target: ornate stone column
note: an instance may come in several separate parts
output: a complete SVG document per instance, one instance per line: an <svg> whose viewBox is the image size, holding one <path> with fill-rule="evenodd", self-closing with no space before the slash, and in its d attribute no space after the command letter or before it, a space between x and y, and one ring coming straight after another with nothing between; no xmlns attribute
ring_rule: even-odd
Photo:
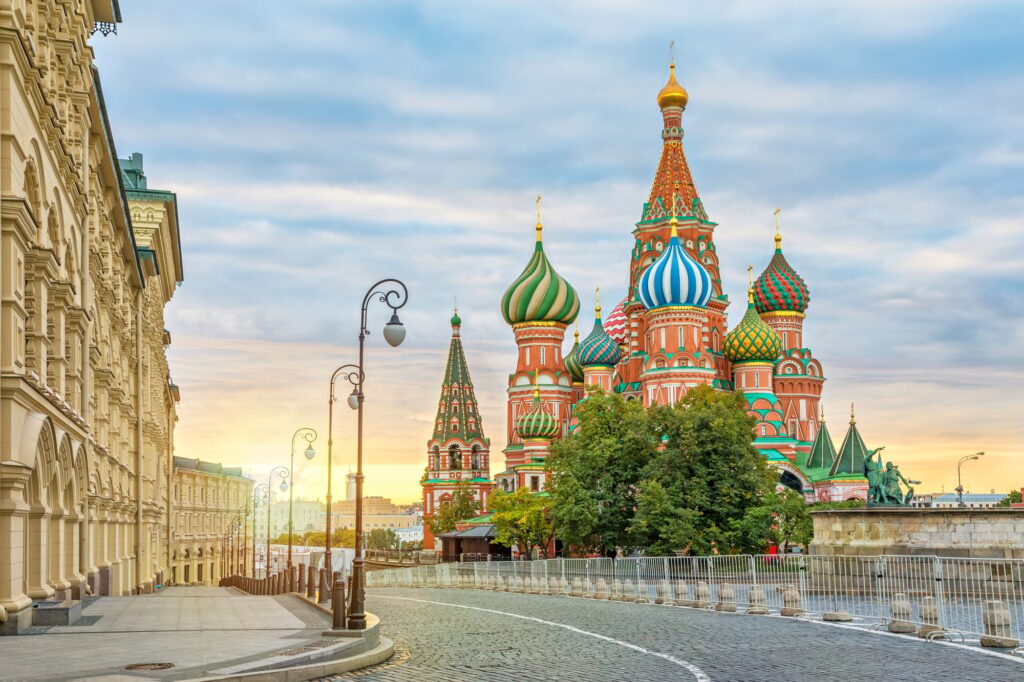
<svg viewBox="0 0 1024 682"><path fill-rule="evenodd" d="M24 592L25 578L24 572L25 568L27 519L29 512L26 489L31 472L29 468L19 464L7 463L0 466L0 537L5 538L5 542L0 543L0 608L6 610L9 620L13 614L27 608L31 603L31 598Z"/></svg>

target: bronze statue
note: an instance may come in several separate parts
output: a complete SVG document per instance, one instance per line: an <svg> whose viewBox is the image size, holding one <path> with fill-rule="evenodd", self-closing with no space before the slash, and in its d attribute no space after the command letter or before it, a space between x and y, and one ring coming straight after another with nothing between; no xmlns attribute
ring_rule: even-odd
<svg viewBox="0 0 1024 682"><path fill-rule="evenodd" d="M904 505L908 504L913 496L914 490L913 485L919 485L920 481L909 480L903 476L898 467L891 462L886 462L886 469L884 475L883 498L885 504ZM901 492L900 483L901 482L908 487L908 491L905 495Z"/></svg>
<svg viewBox="0 0 1024 682"><path fill-rule="evenodd" d="M868 481L868 489L867 502L870 504L880 504L884 503L883 492L882 488L884 476L880 459L874 459L884 448L884 446L875 449L864 458L863 468L865 477Z"/></svg>

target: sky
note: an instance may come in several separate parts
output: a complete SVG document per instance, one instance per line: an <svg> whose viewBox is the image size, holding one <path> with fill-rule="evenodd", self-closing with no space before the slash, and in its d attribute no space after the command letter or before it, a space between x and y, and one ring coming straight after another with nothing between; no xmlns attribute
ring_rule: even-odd
<svg viewBox="0 0 1024 682"><path fill-rule="evenodd" d="M691 96L684 120L686 151L703 204L714 221L725 291L734 302L745 300L747 263L760 271L773 253L774 207L781 207L785 254L811 288L804 340L825 366L825 412L838 447L853 404L867 446L881 447L925 493L953 490L958 457L981 450L988 454L964 467L964 486L976 493L1024 486L1024 191L1024 9L1019 2L936 0L637 2L622 1L416 2L124 0L118 34L93 40L119 154L143 153L150 187L178 192L185 279L167 309L172 377L181 390L175 454L242 466L257 478L289 460L291 434L304 425L318 430L315 459L296 463L296 493L321 500L326 490L328 381L335 367L356 360L359 306L370 284L394 276L409 287L406 343L391 349L380 334L389 310L372 304L366 346L365 493L416 501L450 336L449 317L457 296L466 351L492 453L492 473L501 472L507 376L514 368L515 343L499 312L500 297L531 256L536 194L544 195L545 250L555 267L580 292L585 319L598 285L607 306L624 296L633 229L648 193L660 150L661 120L655 97L668 75L669 43L675 40L679 77ZM343 474L355 461L355 416L341 399L335 409L333 464L335 500L344 495Z"/></svg>

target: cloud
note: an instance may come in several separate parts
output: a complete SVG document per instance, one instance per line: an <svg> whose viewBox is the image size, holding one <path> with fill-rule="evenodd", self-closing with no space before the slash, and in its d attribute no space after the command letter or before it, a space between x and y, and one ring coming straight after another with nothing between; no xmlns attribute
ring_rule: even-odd
<svg viewBox="0 0 1024 682"><path fill-rule="evenodd" d="M134 4L116 38L94 40L114 128L121 152L144 151L150 186L178 191L186 278L167 310L173 373L183 392L177 454L244 464L262 475L288 458L288 436L301 424L326 429L326 381L335 365L353 360L359 304L369 283L393 275L409 284L408 341L399 349L385 348L376 333L387 317L382 305L370 310L372 400L367 411L368 492L414 500L448 344L450 306L457 295L467 353L494 453L505 445L505 386L514 356L513 336L498 313L498 299L531 255L535 194L544 193L545 251L589 307L594 285L616 298L624 294L633 223L639 218L659 152L661 120L653 99L666 75L667 42L675 38L690 105L686 113L686 150L704 203L714 220L726 291L735 303L744 299L747 263L759 269L772 257L773 207L781 205L785 253L812 289L805 338L829 376L825 396L838 438L841 406L856 400L862 431L935 489L951 482L946 460L956 452L987 449L991 455L974 470L985 488L1024 477L1010 450L1020 437L1016 389L1024 346L1023 81L1015 67L1023 53L1009 27L1022 18L1014 3L916 0L900 4L737 0L711 4L587 2L460 5L444 1L364 5L322 1L288 8L257 2ZM336 414L335 482L352 459L352 416L345 407ZM326 461L319 456L301 469L296 486L313 497Z"/></svg>

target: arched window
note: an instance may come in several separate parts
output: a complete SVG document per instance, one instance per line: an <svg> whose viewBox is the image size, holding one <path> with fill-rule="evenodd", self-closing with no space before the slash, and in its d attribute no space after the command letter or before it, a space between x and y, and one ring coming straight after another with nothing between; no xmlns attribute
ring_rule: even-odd
<svg viewBox="0 0 1024 682"><path fill-rule="evenodd" d="M452 444L449 448L449 469L461 469L461 448L456 444Z"/></svg>
<svg viewBox="0 0 1024 682"><path fill-rule="evenodd" d="M471 468L476 470L481 468L480 463L480 448L479 444L473 444L471 452Z"/></svg>

